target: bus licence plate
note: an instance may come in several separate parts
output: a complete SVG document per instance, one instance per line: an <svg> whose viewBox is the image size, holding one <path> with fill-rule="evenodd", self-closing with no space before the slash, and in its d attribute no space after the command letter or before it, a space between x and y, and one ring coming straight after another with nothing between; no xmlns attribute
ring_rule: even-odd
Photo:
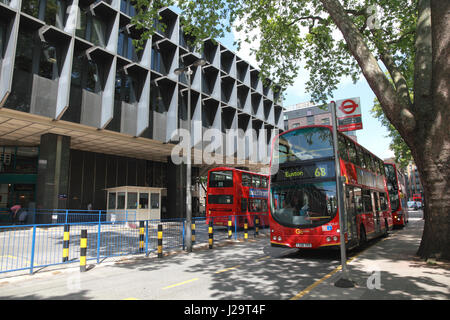
<svg viewBox="0 0 450 320"><path fill-rule="evenodd" d="M311 248L312 246L312 244L310 243L296 243L296 247L299 248Z"/></svg>

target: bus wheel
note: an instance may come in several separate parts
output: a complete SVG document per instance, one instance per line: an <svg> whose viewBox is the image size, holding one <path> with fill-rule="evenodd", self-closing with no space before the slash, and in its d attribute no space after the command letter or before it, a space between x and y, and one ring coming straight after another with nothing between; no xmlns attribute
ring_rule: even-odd
<svg viewBox="0 0 450 320"><path fill-rule="evenodd" d="M360 233L358 247L363 249L367 242L367 239L364 227L362 224L360 228Z"/></svg>

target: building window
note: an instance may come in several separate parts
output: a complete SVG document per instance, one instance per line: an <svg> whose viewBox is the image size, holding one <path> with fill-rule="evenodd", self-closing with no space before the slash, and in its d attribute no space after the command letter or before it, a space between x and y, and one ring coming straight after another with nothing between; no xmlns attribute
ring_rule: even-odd
<svg viewBox="0 0 450 320"><path fill-rule="evenodd" d="M292 126L292 128L296 128L300 126L300 123L294 123Z"/></svg>
<svg viewBox="0 0 450 320"><path fill-rule="evenodd" d="M314 116L308 116L307 119L307 125L314 125Z"/></svg>
<svg viewBox="0 0 450 320"><path fill-rule="evenodd" d="M132 0L121 0L121 12L122 12L127 15L132 17L136 14L134 6L131 4Z"/></svg>
<svg viewBox="0 0 450 320"><path fill-rule="evenodd" d="M133 45L132 38L124 32L120 32L119 34L118 43L118 54L126 58L135 62L137 62L137 57L135 49L135 46Z"/></svg>
<svg viewBox="0 0 450 320"><path fill-rule="evenodd" d="M28 0L26 1L22 1L22 11L38 19L43 20L47 24L55 26L58 28L63 29L68 16L67 11L68 7L65 0Z"/></svg>
<svg viewBox="0 0 450 320"><path fill-rule="evenodd" d="M135 192L128 192L127 197L127 209L136 209L137 207L137 193Z"/></svg>
<svg viewBox="0 0 450 320"><path fill-rule="evenodd" d="M79 24L77 24L76 36L80 37L98 46L105 48L106 46L106 25L103 21L98 18L94 16L88 11L80 10Z"/></svg>
<svg viewBox="0 0 450 320"><path fill-rule="evenodd" d="M148 197L148 193L139 193L139 209L147 209L148 207L148 201L149 201Z"/></svg>
<svg viewBox="0 0 450 320"><path fill-rule="evenodd" d="M159 194L157 193L151 193L151 208L154 209L158 209L159 207Z"/></svg>
<svg viewBox="0 0 450 320"><path fill-rule="evenodd" d="M329 118L326 118L322 119L322 124L325 125L329 125L330 123L330 119Z"/></svg>

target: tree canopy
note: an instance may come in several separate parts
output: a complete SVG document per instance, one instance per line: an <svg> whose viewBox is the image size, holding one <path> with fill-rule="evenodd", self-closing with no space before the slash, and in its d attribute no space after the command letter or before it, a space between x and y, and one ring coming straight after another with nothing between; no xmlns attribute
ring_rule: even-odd
<svg viewBox="0 0 450 320"><path fill-rule="evenodd" d="M260 65L262 78L271 79L284 89L292 85L300 70L300 62L303 61L310 75L306 90L310 92L313 100L317 102L327 102L343 77L350 77L356 82L361 75L361 70L348 48L345 40L342 36L320 0L261 0L257 1L245 0L201 0L197 1L169 0L153 1L153 7L150 0L137 0L137 7L141 9L133 20L140 27L145 27L147 31L141 41L145 40L155 31L153 21L158 18L157 9L167 6L177 6L182 12L182 24L184 32L192 36L197 45L207 38L221 38L234 27L249 37L237 40L238 49L244 41L250 44L260 44L251 49ZM342 2L348 16L363 36L371 51L385 63L394 63L411 85L413 77L414 45L415 27L417 19L417 2L412 0L347 0Z"/></svg>

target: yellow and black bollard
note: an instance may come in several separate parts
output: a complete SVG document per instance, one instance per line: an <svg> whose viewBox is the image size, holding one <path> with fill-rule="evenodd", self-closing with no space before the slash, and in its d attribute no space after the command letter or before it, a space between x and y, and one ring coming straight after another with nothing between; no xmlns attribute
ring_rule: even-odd
<svg viewBox="0 0 450 320"><path fill-rule="evenodd" d="M229 216L228 223L228 239L231 239L232 237L232 220L231 216Z"/></svg>
<svg viewBox="0 0 450 320"><path fill-rule="evenodd" d="M140 221L139 224L140 224L139 229L139 253L143 253L144 252L145 236L144 238L145 232L145 223L144 221Z"/></svg>
<svg viewBox="0 0 450 320"><path fill-rule="evenodd" d="M84 229L82 231L81 229L80 246L80 270L81 272L85 272L86 270L86 265L87 245L87 231L88 230Z"/></svg>
<svg viewBox="0 0 450 320"><path fill-rule="evenodd" d="M195 233L195 223L194 221L191 225L191 239L192 247L195 243L196 238Z"/></svg>
<svg viewBox="0 0 450 320"><path fill-rule="evenodd" d="M69 249L70 231L70 226L66 224L67 225L64 225L63 245L63 257L62 261L65 262L69 261L68 260L69 254Z"/></svg>
<svg viewBox="0 0 450 320"><path fill-rule="evenodd" d="M157 246L158 258L162 258L163 256L163 229L161 224L158 225L157 242Z"/></svg>
<svg viewBox="0 0 450 320"><path fill-rule="evenodd" d="M208 232L209 236L209 249L212 249L213 247L213 223L212 219L210 219L209 224Z"/></svg>
<svg viewBox="0 0 450 320"><path fill-rule="evenodd" d="M248 238L248 223L247 219L245 219L244 224L244 239L247 240Z"/></svg>
<svg viewBox="0 0 450 320"><path fill-rule="evenodd" d="M259 235L259 218L257 215L255 218L255 237Z"/></svg>

